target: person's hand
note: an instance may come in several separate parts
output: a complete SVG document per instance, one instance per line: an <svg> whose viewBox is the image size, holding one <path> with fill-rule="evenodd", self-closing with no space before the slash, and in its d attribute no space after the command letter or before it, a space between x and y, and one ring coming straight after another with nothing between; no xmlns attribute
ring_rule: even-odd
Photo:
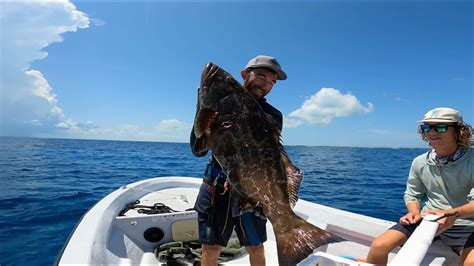
<svg viewBox="0 0 474 266"><path fill-rule="evenodd" d="M419 213L407 213L407 214L400 218L399 222L403 225L408 225L415 224L421 220L421 217Z"/></svg>
<svg viewBox="0 0 474 266"><path fill-rule="evenodd" d="M447 217L439 220L437 221L439 225L436 234L437 235L441 234L443 232L448 229L452 227L454 223L457 218L456 216L450 216L452 217ZM426 210L425 213L428 214L432 214L436 215L440 217L445 215L448 212L444 210Z"/></svg>

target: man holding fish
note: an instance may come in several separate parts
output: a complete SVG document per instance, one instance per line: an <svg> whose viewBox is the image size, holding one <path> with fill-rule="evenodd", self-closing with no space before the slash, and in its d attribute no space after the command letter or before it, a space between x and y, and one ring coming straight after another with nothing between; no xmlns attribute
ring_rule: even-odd
<svg viewBox="0 0 474 266"><path fill-rule="evenodd" d="M242 215L233 217L231 208L237 206L238 202L231 202L230 195L225 187L227 178L223 172L221 167L215 158L211 156L195 207L199 215L200 242L202 243L202 256L201 261L202 265L216 265L222 246L226 246L234 227L241 243L245 245L252 265L264 265L265 261L263 244L266 240L266 217L261 213L261 209L252 209ZM258 102L264 111L272 117L281 131L283 117L281 112L268 103L264 97L271 91L277 80L285 80L287 76L275 58L268 56L257 56L249 61L245 69L241 70L241 75L244 82L244 86ZM191 145L193 154L199 157L206 155L209 149L197 150L194 128L191 134Z"/></svg>
<svg viewBox="0 0 474 266"><path fill-rule="evenodd" d="M280 265L295 265L312 253L316 247L343 240L336 236L309 223L294 213L292 207L296 204L299 187L303 177L302 172L291 163L280 140L280 134L282 127L282 113L266 102L264 97L269 93L277 81L286 79L286 75L275 58L268 56L257 56L249 61L245 69L240 72L244 82L243 86L216 64L208 63L202 72L200 88L198 92L198 104L191 139L191 145L194 156L204 156L210 149L212 153L211 161L206 169L204 179L194 208L198 213L200 240L202 244L202 265L215 265L222 246L225 246L233 230L237 233L241 244L247 248L251 265L264 265L265 261L263 244L266 240L266 218L271 222L277 243L278 260Z"/></svg>

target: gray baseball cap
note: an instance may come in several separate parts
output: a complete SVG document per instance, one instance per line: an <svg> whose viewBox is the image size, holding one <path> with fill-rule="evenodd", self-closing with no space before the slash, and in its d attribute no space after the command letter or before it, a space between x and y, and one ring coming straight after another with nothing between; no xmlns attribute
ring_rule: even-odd
<svg viewBox="0 0 474 266"><path fill-rule="evenodd" d="M260 68L267 68L272 70L276 72L278 80L284 80L288 79L286 73L282 70L280 65L277 60L273 57L264 55L259 55L251 59L246 66L245 69Z"/></svg>
<svg viewBox="0 0 474 266"><path fill-rule="evenodd" d="M424 116L422 120L418 121L419 123L434 122L451 122L459 124L463 124L463 118L460 112L454 109L450 108L442 107L438 107L440 108L435 108L427 112Z"/></svg>

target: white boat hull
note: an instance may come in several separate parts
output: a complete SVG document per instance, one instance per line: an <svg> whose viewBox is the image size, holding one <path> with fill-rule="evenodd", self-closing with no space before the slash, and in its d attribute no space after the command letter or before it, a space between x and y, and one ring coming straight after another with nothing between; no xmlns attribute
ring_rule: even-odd
<svg viewBox="0 0 474 266"><path fill-rule="evenodd" d="M57 260L58 265L72 265L76 264L85 265L109 264L120 265L146 265L159 263L155 256L154 251L158 244L174 241L180 241L197 239L197 214L193 211L184 211L193 207L202 180L198 178L172 176L147 179L122 187L108 195L100 201L84 215L67 242ZM329 245L318 250L335 257L348 256L359 258L365 258L372 240L395 223L313 203L300 199L294 209L297 215L319 227L343 237L349 241ZM458 263L458 257L445 246L437 241L429 249L421 264L426 265L450 265ZM144 205L152 205L158 201L174 209L182 212L177 213L157 214L142 214L130 209L125 216L119 216L120 212L130 203L138 200ZM268 240L265 244L266 260L269 265L278 264L277 257L276 244L271 224L268 223L267 230ZM165 233L159 242L151 242L145 239L144 232L149 229L159 227ZM232 264L248 264L248 257L244 256L227 263ZM320 255L312 255L301 264L310 263L322 259ZM396 255L397 249L389 256L390 260ZM341 263L350 261L342 258Z"/></svg>

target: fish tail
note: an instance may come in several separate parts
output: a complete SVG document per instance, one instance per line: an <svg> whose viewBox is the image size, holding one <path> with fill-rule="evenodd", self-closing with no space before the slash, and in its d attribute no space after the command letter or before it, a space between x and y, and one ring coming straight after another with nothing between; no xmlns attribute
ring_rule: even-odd
<svg viewBox="0 0 474 266"><path fill-rule="evenodd" d="M292 224L292 228L286 231L284 226L274 225L274 231L277 243L279 265L295 265L313 253L314 249L327 244L343 241L345 240L329 232L317 227L294 215L294 217L288 217L290 222Z"/></svg>

